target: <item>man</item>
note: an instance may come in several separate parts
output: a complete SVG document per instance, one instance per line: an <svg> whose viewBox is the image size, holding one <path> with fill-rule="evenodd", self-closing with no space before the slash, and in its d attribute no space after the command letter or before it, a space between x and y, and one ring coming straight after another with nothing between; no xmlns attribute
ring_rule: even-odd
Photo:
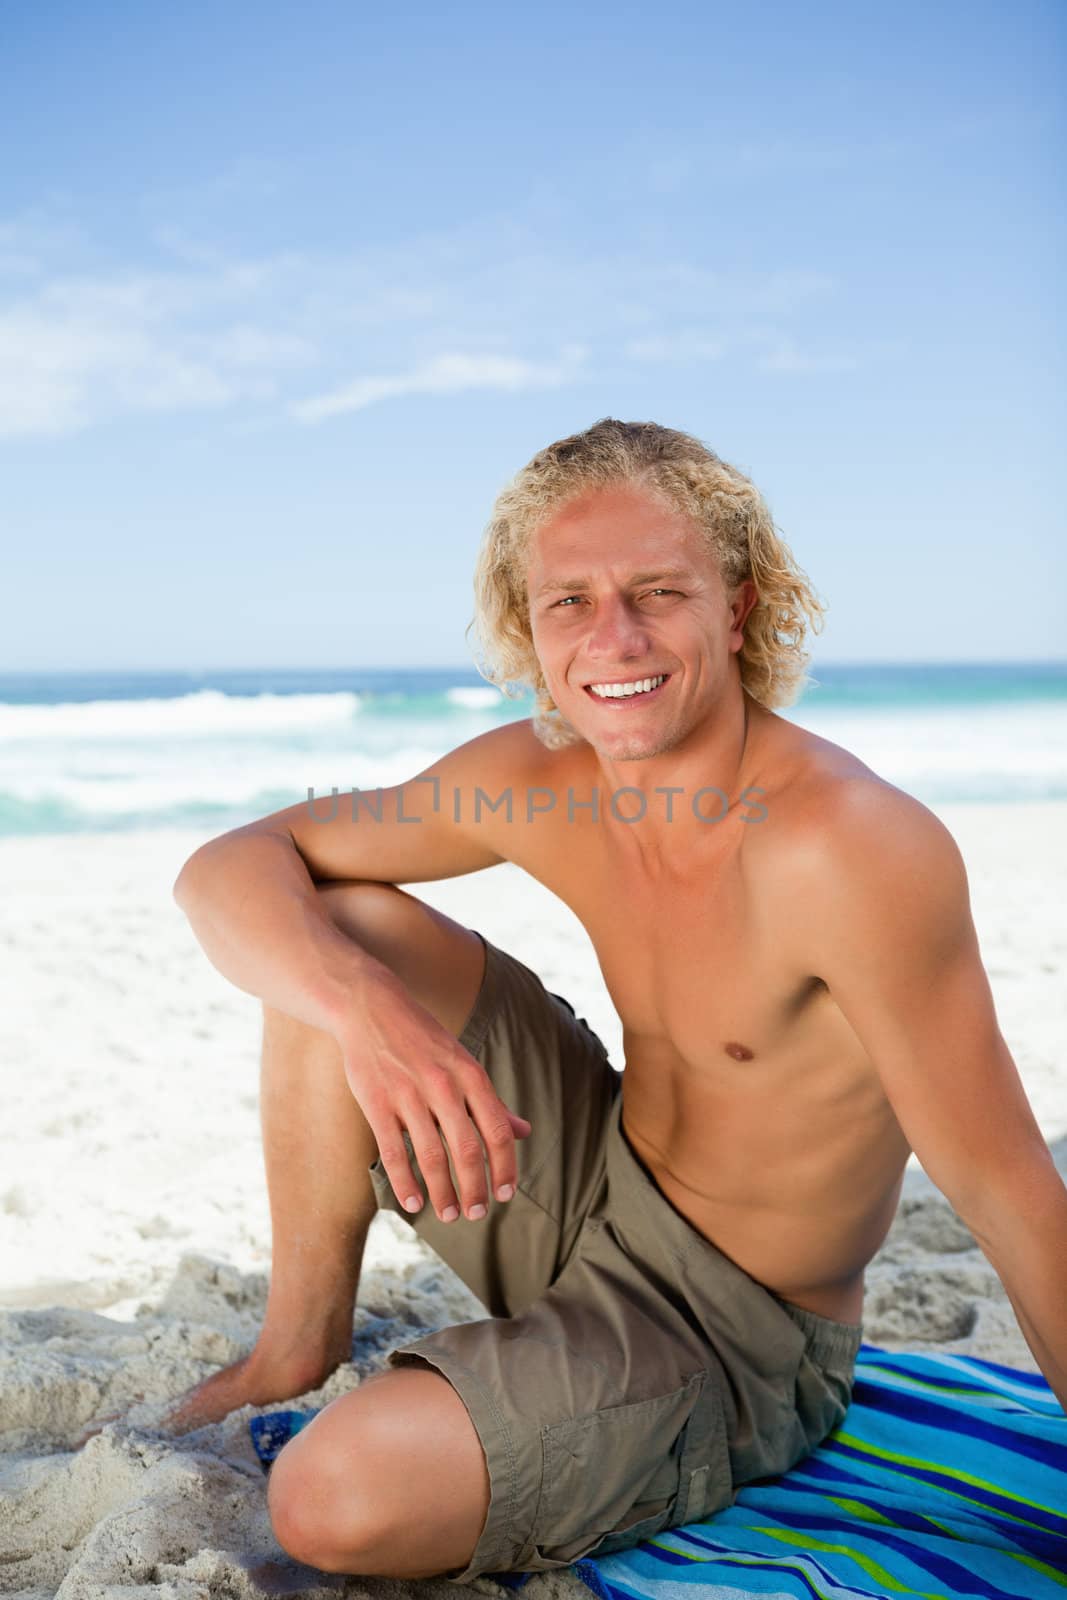
<svg viewBox="0 0 1067 1600"><path fill-rule="evenodd" d="M607 419L539 453L497 499L475 576L479 625L495 682L533 685L538 714L475 738L395 790L290 808L207 843L186 862L174 890L209 958L228 979L264 1001L262 1120L273 1224L273 1269L264 1329L250 1356L196 1388L173 1413L179 1428L307 1391L347 1358L364 1236L379 1204L394 1208L465 1278L492 1314L393 1351L388 1367L333 1403L283 1449L270 1476L269 1507L282 1546L322 1570L407 1577L550 1569L713 1513L747 1480L787 1470L844 1418L861 1334L864 1272L893 1220L911 1148L997 1267L1034 1355L1062 1404L1067 1398L1067 1199L998 1026L974 931L961 853L937 818L847 752L776 715L802 677L804 619L821 611L751 482L685 433ZM624 1076L574 1009L513 957L396 886L492 868L514 861L571 906L589 933L624 1030Z"/></svg>

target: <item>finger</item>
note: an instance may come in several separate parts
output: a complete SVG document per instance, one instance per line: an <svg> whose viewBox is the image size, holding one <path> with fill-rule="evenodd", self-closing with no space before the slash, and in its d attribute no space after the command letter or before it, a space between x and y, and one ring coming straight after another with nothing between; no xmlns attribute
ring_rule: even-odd
<svg viewBox="0 0 1067 1600"><path fill-rule="evenodd" d="M415 1102L400 1112L406 1123L414 1151L431 1203L440 1219L445 1222L456 1221L460 1214L460 1205L453 1182L445 1133L424 1102Z"/></svg>
<svg viewBox="0 0 1067 1600"><path fill-rule="evenodd" d="M405 1212L413 1213L420 1210L424 1201L422 1192L415 1178L404 1141L402 1127L395 1119L391 1119L382 1131L372 1124L372 1129L377 1145L382 1166L398 1200Z"/></svg>
<svg viewBox="0 0 1067 1600"><path fill-rule="evenodd" d="M485 1150L482 1145L482 1137L467 1113L466 1103L457 1093L433 1109L440 1126L440 1134L456 1171L461 1206L465 1216L473 1222L480 1222L490 1208L490 1187L485 1172Z"/></svg>
<svg viewBox="0 0 1067 1600"><path fill-rule="evenodd" d="M528 1121L511 1112L493 1091L486 1080L469 1098L470 1110L487 1156L492 1190L498 1200L505 1201L513 1197L517 1183L517 1157L515 1142L517 1137L527 1138L532 1129Z"/></svg>

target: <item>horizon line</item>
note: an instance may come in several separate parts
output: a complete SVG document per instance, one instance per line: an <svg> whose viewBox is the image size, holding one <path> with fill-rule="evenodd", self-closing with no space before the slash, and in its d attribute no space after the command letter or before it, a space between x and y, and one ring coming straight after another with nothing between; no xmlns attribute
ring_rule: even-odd
<svg viewBox="0 0 1067 1600"><path fill-rule="evenodd" d="M67 667L0 667L0 679L94 676L125 676L132 677L169 676L194 678L215 675L246 673L332 674L349 673L387 674L401 672L466 672L488 687L496 687L469 662L370 664L347 663L338 665L306 664L234 664L190 667L169 665L138 666L106 665ZM825 668L918 667L1067 667L1067 657L1046 656L1024 657L830 657L811 660L805 670L809 676Z"/></svg>

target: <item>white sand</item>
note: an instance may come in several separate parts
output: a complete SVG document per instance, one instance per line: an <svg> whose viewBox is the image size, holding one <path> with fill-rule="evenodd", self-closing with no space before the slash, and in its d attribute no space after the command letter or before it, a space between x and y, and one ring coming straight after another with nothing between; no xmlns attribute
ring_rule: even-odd
<svg viewBox="0 0 1067 1600"><path fill-rule="evenodd" d="M146 1593L185 1597L336 1593L455 1595L452 1584L327 1579L287 1560L274 1543L265 1512L265 1482L249 1443L246 1411L177 1442L153 1431L163 1401L249 1348L264 1307L270 1231L260 1158L257 1098L259 1004L222 980L206 960L169 891L180 865L204 835L170 834L0 841L2 976L0 1052L4 1091L0 1149L0 1592L46 1597ZM968 860L974 914L1001 1021L1040 1126L1067 1171L1067 929L1063 926L1067 805L938 807ZM993 1268L912 1158L898 1218L866 1277L865 1339L885 1347L969 1352L1037 1371ZM620 1061L622 1035L583 930L567 909L514 868L507 868L410 889L515 953L575 1004ZM466 1288L393 1217L380 1215L372 1228L357 1310L353 1360L304 1403L321 1405L382 1366L387 1350L417 1332L485 1314ZM117 1406L133 1409L76 1454L69 1444L89 1418ZM570 1576L538 1575L525 1586L530 1599L589 1592Z"/></svg>

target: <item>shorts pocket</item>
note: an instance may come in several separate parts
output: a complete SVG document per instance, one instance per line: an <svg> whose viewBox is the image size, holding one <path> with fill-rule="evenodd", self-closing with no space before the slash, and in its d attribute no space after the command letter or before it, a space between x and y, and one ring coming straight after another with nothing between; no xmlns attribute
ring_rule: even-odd
<svg viewBox="0 0 1067 1600"><path fill-rule="evenodd" d="M731 1503L734 1498L723 1395L726 1378L720 1366L701 1374L703 1381L679 1443L679 1487L668 1525L674 1527L704 1520Z"/></svg>
<svg viewBox="0 0 1067 1600"><path fill-rule="evenodd" d="M625 1548L677 1522L679 1509L704 1498L708 1478L719 1480L719 1470L705 1459L707 1449L725 1448L720 1405L717 1428L704 1403L709 1375L702 1371L691 1376L680 1388L658 1397L604 1409L541 1428L543 1471L541 1493L534 1521L532 1554L541 1568L567 1565L585 1554Z"/></svg>

